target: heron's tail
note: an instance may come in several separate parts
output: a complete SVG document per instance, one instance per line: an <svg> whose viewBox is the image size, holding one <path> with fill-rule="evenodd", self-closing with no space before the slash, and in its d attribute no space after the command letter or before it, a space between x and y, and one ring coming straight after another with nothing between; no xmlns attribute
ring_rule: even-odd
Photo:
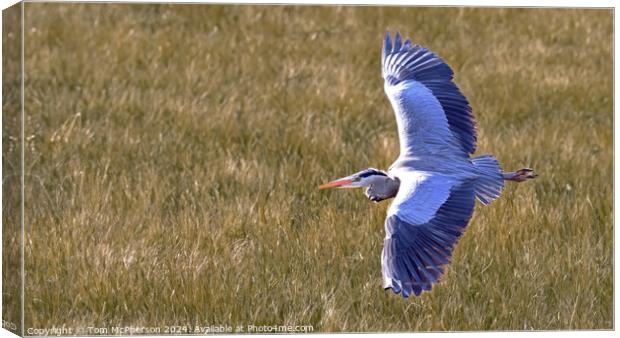
<svg viewBox="0 0 620 338"><path fill-rule="evenodd" d="M475 193L478 200L485 205L490 203L499 196L503 188L504 184L503 172L499 165L498 161L491 155L486 154L476 157L471 160L477 170L479 176L475 184Z"/></svg>

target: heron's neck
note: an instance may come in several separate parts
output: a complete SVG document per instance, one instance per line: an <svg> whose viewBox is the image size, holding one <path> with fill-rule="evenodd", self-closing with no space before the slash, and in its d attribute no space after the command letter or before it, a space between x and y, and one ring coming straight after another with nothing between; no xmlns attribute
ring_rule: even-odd
<svg viewBox="0 0 620 338"><path fill-rule="evenodd" d="M394 197L397 193L400 185L400 182L396 179L392 178L388 176L382 176L378 175L372 177L367 185L366 195L372 200L377 202L383 200Z"/></svg>

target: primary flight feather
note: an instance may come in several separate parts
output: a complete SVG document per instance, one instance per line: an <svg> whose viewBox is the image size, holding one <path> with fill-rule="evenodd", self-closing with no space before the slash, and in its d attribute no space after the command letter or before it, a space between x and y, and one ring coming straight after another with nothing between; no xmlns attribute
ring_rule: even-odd
<svg viewBox="0 0 620 338"><path fill-rule="evenodd" d="M425 290L431 290L433 284L438 282L450 260L455 244L464 231L473 212L475 198L485 205L499 197L505 180L519 182L536 177L533 170L526 168L511 172L503 172L495 158L489 154L470 158L476 149L476 127L471 108L467 100L453 81L453 71L444 61L428 49L412 44L409 39L403 42L398 32L393 39L386 32L381 59L384 88L395 113L399 133L400 155L387 172L371 168L320 186L321 189L338 187L343 188L366 187L366 197L376 202L391 198L395 198L388 210L385 225L386 234L381 260L384 288L389 288L405 297L412 294L419 295Z"/></svg>

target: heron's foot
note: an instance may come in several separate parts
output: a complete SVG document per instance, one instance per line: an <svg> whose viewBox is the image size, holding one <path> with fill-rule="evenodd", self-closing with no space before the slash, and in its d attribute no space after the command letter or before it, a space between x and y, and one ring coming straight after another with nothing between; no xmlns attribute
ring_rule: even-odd
<svg viewBox="0 0 620 338"><path fill-rule="evenodd" d="M512 177L512 180L518 182L522 182L527 180L536 178L538 175L532 169L528 168L524 168L516 171Z"/></svg>

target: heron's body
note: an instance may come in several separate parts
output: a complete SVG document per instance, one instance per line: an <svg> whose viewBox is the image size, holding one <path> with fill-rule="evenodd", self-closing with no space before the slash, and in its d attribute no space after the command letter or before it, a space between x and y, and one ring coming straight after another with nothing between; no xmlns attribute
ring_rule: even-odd
<svg viewBox="0 0 620 338"><path fill-rule="evenodd" d="M392 45L391 37L386 34L382 58L382 71L385 82L385 91L392 105L397 122L400 144L400 155L386 173L372 168L329 183L321 187L365 187L368 198L376 202L391 198L395 198L388 210L385 225L386 234L382 256L382 272L385 288L390 288L406 297L413 293L419 296L423 290L430 290L444 272L445 265L449 263L454 246L464 230L473 212L475 198L486 205L499 196L506 180L519 182L536 176L530 168L504 174L494 156L484 155L472 158L476 145L476 133L475 122L469 103L452 80L453 73L446 63L427 49L411 44L409 40L403 43L397 32Z"/></svg>

